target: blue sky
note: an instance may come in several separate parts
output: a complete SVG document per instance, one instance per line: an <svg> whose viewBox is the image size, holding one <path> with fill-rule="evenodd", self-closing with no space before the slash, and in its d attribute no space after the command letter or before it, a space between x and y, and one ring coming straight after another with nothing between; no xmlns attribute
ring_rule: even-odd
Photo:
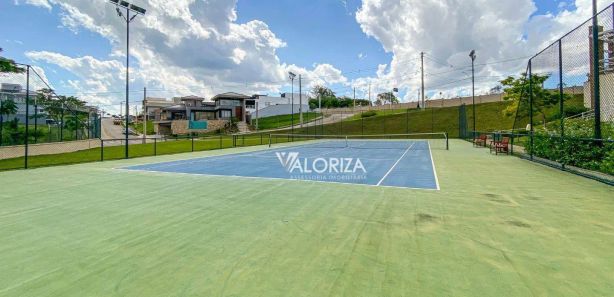
<svg viewBox="0 0 614 297"><path fill-rule="evenodd" d="M561 26L561 11L578 14L578 21L584 17L573 1L543 0L502 0L501 6L479 5L454 19L454 12L462 12L468 1L447 0L449 7L430 8L430 1L408 0L399 4L389 0L390 7L376 7L373 0L322 0L300 1L292 0L226 1L218 0L193 4L191 0L181 0L192 14L194 20L180 21L177 16L161 11L155 3L144 0L134 0L138 4L148 8L148 19L139 19L133 26L136 41L131 44L135 49L133 89L147 86L162 96L185 95L189 93L211 94L222 91L265 92L271 93L287 91L290 87L284 80L286 71L302 72L307 79L306 84L324 84L346 95L355 86L364 94L366 84L376 85L374 93L397 85L401 90L400 97L411 101L409 94L415 94L416 80L406 78L417 65L411 61L422 51L427 51L431 58L443 63L428 65L433 74L445 69L447 63L453 66L463 65L467 49L476 48L483 60L492 61L521 57L537 48L544 40L515 45L496 51L486 50L491 44L498 45L519 36L527 36L526 27L559 25L561 33L573 26L576 19L569 20L570 25ZM42 67L51 84L60 92L78 94L87 100L101 104L112 104L122 99L114 93L121 90L119 68L123 63L123 25L114 15L112 5L103 0L84 1L70 0L11 0L0 3L0 46L4 49L3 56ZM501 43L494 42L492 37L453 40L450 36L458 36L470 29L446 26L446 22L464 27L463 19L479 18L485 15L494 15L508 22L491 29L500 33ZM165 23L170 32L164 32L151 22L155 19ZM465 86L448 90L450 95L463 93ZM506 1L512 7L526 3L516 11L504 9ZM198 32L183 33L193 29L197 20ZM225 12L230 16L226 19L219 19ZM177 31L183 35L176 42ZM442 20L442 13L451 15ZM501 69L488 71L501 73ZM113 75L100 75L105 71ZM232 16L236 10L236 21Z"/></svg>

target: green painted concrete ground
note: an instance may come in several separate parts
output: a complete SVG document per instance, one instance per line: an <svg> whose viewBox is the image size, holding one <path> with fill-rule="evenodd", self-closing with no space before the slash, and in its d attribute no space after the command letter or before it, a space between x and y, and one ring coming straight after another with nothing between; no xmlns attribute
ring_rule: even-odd
<svg viewBox="0 0 614 297"><path fill-rule="evenodd" d="M307 182L214 177L119 171L112 168L127 165L259 149L250 148L87 164L0 173L0 296L611 296L614 290L614 191L612 187L512 157L490 155L486 149L475 149L463 141L452 141L450 151L437 150L433 152L442 191L427 191Z"/></svg>

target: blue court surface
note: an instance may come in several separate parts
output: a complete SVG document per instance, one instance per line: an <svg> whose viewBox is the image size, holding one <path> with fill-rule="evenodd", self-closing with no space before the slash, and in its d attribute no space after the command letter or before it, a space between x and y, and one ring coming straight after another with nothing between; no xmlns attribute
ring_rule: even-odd
<svg viewBox="0 0 614 297"><path fill-rule="evenodd" d="M438 190L439 186L429 143L424 140L389 140L367 141L363 140L347 142L329 141L304 142L261 151L192 159L127 167L122 169L142 171L223 176L301 180L368 185L375 186Z"/></svg>

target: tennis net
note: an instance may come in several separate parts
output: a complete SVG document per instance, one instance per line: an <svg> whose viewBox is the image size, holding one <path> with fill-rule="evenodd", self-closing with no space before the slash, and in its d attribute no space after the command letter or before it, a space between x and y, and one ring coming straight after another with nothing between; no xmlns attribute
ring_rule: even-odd
<svg viewBox="0 0 614 297"><path fill-rule="evenodd" d="M401 134L363 135L318 135L296 134L269 134L269 147L289 145L299 145L302 147L325 148L344 148L344 147L356 149L406 149L411 148L415 150L422 149L434 149L449 150L448 134L445 132L437 133L423 133Z"/></svg>

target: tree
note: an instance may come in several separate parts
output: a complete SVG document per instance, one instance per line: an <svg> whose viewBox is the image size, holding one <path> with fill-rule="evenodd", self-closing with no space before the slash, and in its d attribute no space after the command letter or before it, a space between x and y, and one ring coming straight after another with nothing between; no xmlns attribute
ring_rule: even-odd
<svg viewBox="0 0 614 297"><path fill-rule="evenodd" d="M314 98L335 98L336 96L334 92L331 89L321 85L317 85L312 88L311 92Z"/></svg>
<svg viewBox="0 0 614 297"><path fill-rule="evenodd" d="M4 115L9 116L17 113L18 108L15 102L11 99L8 99L4 101L0 100L0 146L2 143L4 120Z"/></svg>
<svg viewBox="0 0 614 297"><path fill-rule="evenodd" d="M517 113L524 116L528 116L530 112L529 103L530 82L532 85L533 113L541 114L542 118L542 123L546 125L546 116L545 109L559 102L559 93L544 89L544 82L548 80L551 75L542 75L532 74L530 81L524 72L519 79L511 76L501 81L503 87L503 91L507 94L503 98L504 100L513 102L503 111L506 116L511 116ZM521 101L525 101L525 103L521 105ZM565 94L564 100L568 98Z"/></svg>
<svg viewBox="0 0 614 297"><path fill-rule="evenodd" d="M501 85L498 85L490 89L490 93L493 94L500 94L502 92L503 88Z"/></svg>
<svg viewBox="0 0 614 297"><path fill-rule="evenodd" d="M44 93L38 97L39 103L44 109L50 118L60 125L60 139L63 139L63 131L64 127L72 131L84 128L84 124L76 124L84 119L78 114L83 114L82 110L85 106L85 102L80 100L76 97L70 96L59 96L56 98L51 98L51 92L50 90L46 97ZM67 111L71 116L67 121L65 118ZM70 125L68 123L72 121Z"/></svg>
<svg viewBox="0 0 614 297"><path fill-rule="evenodd" d="M400 102L398 98L395 96L393 92L387 92L383 93L377 94L376 105L382 105L388 103L393 104L397 104Z"/></svg>
<svg viewBox="0 0 614 297"><path fill-rule="evenodd" d="M17 66L13 60L8 59L1 57L0 58L0 73L22 73L26 70L22 68ZM0 49L0 53L3 51L1 47Z"/></svg>

